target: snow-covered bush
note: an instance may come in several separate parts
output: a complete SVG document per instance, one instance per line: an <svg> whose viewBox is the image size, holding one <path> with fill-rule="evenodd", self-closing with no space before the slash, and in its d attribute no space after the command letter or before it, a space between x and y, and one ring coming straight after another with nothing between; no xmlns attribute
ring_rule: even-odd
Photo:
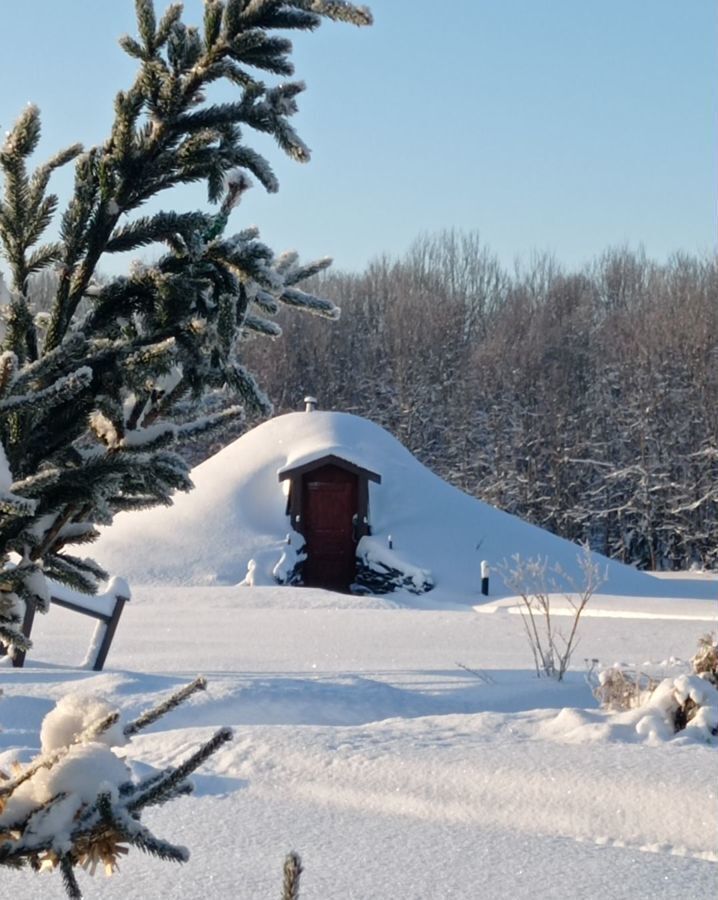
<svg viewBox="0 0 718 900"><path fill-rule="evenodd" d="M287 535L286 542L279 560L273 568L272 574L276 582L281 585L302 585L302 571L303 565L307 558L304 539L301 535L295 533L294 539L296 543L292 543L292 534Z"/></svg>
<svg viewBox="0 0 718 900"><path fill-rule="evenodd" d="M256 550L252 558L248 560L246 574L238 586L247 587L283 585L299 585L303 583L302 575L303 565L307 557L305 550L305 545L303 536L295 532L287 535L286 539L282 544L274 543Z"/></svg>
<svg viewBox="0 0 718 900"><path fill-rule="evenodd" d="M518 595L522 602L520 609L527 636L533 656L536 672L539 677L543 674L561 681L568 667L578 639L577 629L581 615L592 596L605 579L598 564L593 558L588 546L584 545L578 561L582 576L582 584L578 583L557 564L549 569L547 558L525 559L516 553L509 562L505 562L500 568L505 584ZM551 594L559 593L567 600L573 610L572 624L566 637L556 624L551 609Z"/></svg>
<svg viewBox="0 0 718 900"><path fill-rule="evenodd" d="M636 730L639 735L654 739L666 739L678 732L685 731L698 739L712 743L718 743L718 689L708 681L695 675L682 675L676 678L665 678L654 690L644 705L645 714L636 722Z"/></svg>
<svg viewBox="0 0 718 900"><path fill-rule="evenodd" d="M718 688L718 637L713 634L707 634L699 638L698 646L698 650L691 661L694 673L710 682Z"/></svg>
<svg viewBox="0 0 718 900"><path fill-rule="evenodd" d="M149 806L161 804L193 790L187 777L233 736L230 729L223 728L180 765L136 779L120 750L133 736L207 684L199 678L121 729L118 711L100 698L68 695L44 718L41 730L41 752L26 766L15 765L12 777L3 774L0 783L0 864L17 868L28 865L36 872L59 869L69 898L80 900L82 895L74 870L79 865L93 874L99 866L109 875L117 869L118 861L132 846L165 860L185 862L189 851L157 837L140 822L142 811Z"/></svg>
<svg viewBox="0 0 718 900"><path fill-rule="evenodd" d="M662 678L618 664L595 674L597 660L593 660L587 679L602 708L616 714L615 721L633 726L639 736L653 740L667 740L679 733L702 742L718 743L718 685L715 680L716 642L710 634L699 639L699 651L691 661L694 674L685 673L676 677Z"/></svg>
<svg viewBox="0 0 718 900"><path fill-rule="evenodd" d="M433 578L430 572L403 559L397 552L387 547L375 537L363 536L357 547L357 574L351 591L358 593L385 594L402 589L418 595L432 590L434 586Z"/></svg>
<svg viewBox="0 0 718 900"><path fill-rule="evenodd" d="M595 684L592 684L593 693L603 709L616 712L641 707L655 689L659 682L648 674L621 666L616 665L598 672Z"/></svg>

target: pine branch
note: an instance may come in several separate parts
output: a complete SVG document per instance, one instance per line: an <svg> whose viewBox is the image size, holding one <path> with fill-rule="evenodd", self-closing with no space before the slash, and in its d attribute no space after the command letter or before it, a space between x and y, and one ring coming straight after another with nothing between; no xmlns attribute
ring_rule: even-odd
<svg viewBox="0 0 718 900"><path fill-rule="evenodd" d="M37 508L37 503L33 499L5 492L0 494L0 513L9 517L23 517L32 516L35 512Z"/></svg>
<svg viewBox="0 0 718 900"><path fill-rule="evenodd" d="M0 399L3 397L10 385L16 373L18 365L18 360L16 355L11 351L6 350L0 354Z"/></svg>
<svg viewBox="0 0 718 900"><path fill-rule="evenodd" d="M206 229L209 225L211 220L208 215L200 213L191 213L179 214L172 212L162 212L150 217L143 217L114 231L105 248L105 252L111 253L118 252L124 252L159 241L170 241L178 235L182 236L187 242L196 231Z"/></svg>
<svg viewBox="0 0 718 900"><path fill-rule="evenodd" d="M174 845L167 841L155 837L148 829L129 817L125 817L126 829L125 833L129 843L146 853L167 861L182 863L187 862L189 858L189 852L185 847Z"/></svg>
<svg viewBox="0 0 718 900"><path fill-rule="evenodd" d="M55 170L67 164L78 157L84 148L78 142L58 152L47 161L36 169L31 178L29 200L32 207L36 206L44 195L51 176Z"/></svg>
<svg viewBox="0 0 718 900"><path fill-rule="evenodd" d="M329 257L325 257L308 264L300 265L293 260L291 264L286 269L280 265L278 267L283 273L285 285L290 286L295 285L324 271L332 265L333 260Z"/></svg>
<svg viewBox="0 0 718 900"><path fill-rule="evenodd" d="M162 448L174 440L189 441L240 416L238 407L197 418L197 409L207 393L222 388L249 407L269 414L272 405L239 359L242 337L252 331L277 338L280 328L263 317L276 314L280 302L336 317L334 306L294 286L324 266L286 265L251 229L227 238L228 221L253 173L269 192L279 187L268 160L245 145L243 131L251 129L272 136L285 152L303 162L310 153L290 123L303 83L264 84L261 73L291 74L291 43L280 30L313 30L323 18L368 25L370 14L351 3L303 0L205 0L204 32L183 23L178 2L157 17L152 0L136 0L137 36L122 38L122 47L140 63L133 83L116 97L114 119L108 140L83 152L79 143L62 150L33 170L28 165L41 137L38 109L27 107L0 149L3 195L0 204L0 241L13 276L14 295L6 311L0 367L0 435L16 482L0 496L0 560L12 550L28 555L67 582L89 592L98 571L58 551L66 543L92 537L92 523L110 524L117 510L169 503L175 491L191 489L187 464ZM128 222L121 218L166 188L203 180L211 201L220 204L214 213L157 212ZM136 266L129 275L98 286L97 267L103 253L132 250L156 242L165 243L167 251L156 264ZM60 216L58 240L42 243L59 201L48 189L54 171L74 160L73 194ZM50 296L28 300L29 276L54 266ZM236 96L226 103L208 103L207 87L224 80L234 86ZM0 634L17 633L9 606L0 613ZM32 585L23 581L16 596L31 599ZM40 516L55 517L51 528Z"/></svg>
<svg viewBox="0 0 718 900"><path fill-rule="evenodd" d="M247 315L244 320L243 327L250 331L267 336L276 338L282 335L282 328L276 323L260 317L252 315Z"/></svg>
<svg viewBox="0 0 718 900"><path fill-rule="evenodd" d="M333 319L338 319L340 315L340 311L332 301L322 299L295 288L288 288L280 294L280 301L287 305L304 309L311 313Z"/></svg>
<svg viewBox="0 0 718 900"><path fill-rule="evenodd" d="M74 873L73 864L70 854L64 854L60 859L60 870L62 875L63 885L70 900L82 900L82 893Z"/></svg>
<svg viewBox="0 0 718 900"><path fill-rule="evenodd" d="M20 856L8 856L8 843L0 844L0 865L17 870L23 869L27 864L26 859Z"/></svg>
<svg viewBox="0 0 718 900"><path fill-rule="evenodd" d="M262 27L276 29L313 31L321 25L321 17L317 14L299 9L288 8L284 4L276 5L274 10L268 9L262 17Z"/></svg>
<svg viewBox="0 0 718 900"><path fill-rule="evenodd" d="M27 363L20 369L16 371L15 377L12 382L14 393L21 394L35 382L34 386L69 373L74 369L82 367L83 357L87 358L88 342L83 334L75 332L67 337L60 346L50 352L44 353L40 359Z"/></svg>
<svg viewBox="0 0 718 900"><path fill-rule="evenodd" d="M29 257L26 263L26 270L28 275L35 273L60 260L62 255L62 245L58 242L44 245L33 252Z"/></svg>
<svg viewBox="0 0 718 900"><path fill-rule="evenodd" d="M203 676L199 676L189 684L174 693L168 698L125 726L122 732L126 737L130 737L152 724L164 715L181 704L196 692L206 690L207 682Z"/></svg>
<svg viewBox="0 0 718 900"><path fill-rule="evenodd" d="M0 412L7 413L11 411L18 411L24 408L31 407L37 408L41 404L51 407L72 399L90 385L93 373L89 367L83 367L61 378L45 388L25 395L7 397L0 402Z"/></svg>
<svg viewBox="0 0 718 900"><path fill-rule="evenodd" d="M153 0L135 0L136 14L139 34L144 44L145 50L150 57L154 54L155 47L156 21Z"/></svg>
<svg viewBox="0 0 718 900"><path fill-rule="evenodd" d="M180 3L172 3L167 8L163 14L156 32L155 45L160 48L166 43L175 27L179 24L183 10L183 5Z"/></svg>
<svg viewBox="0 0 718 900"><path fill-rule="evenodd" d="M97 594L98 584L107 574L103 568L90 561L85 561L59 553L54 547L54 551L46 550L43 555L46 574L53 579L87 595ZM53 542L53 544L57 544L57 535Z"/></svg>
<svg viewBox="0 0 718 900"><path fill-rule="evenodd" d="M344 0L291 0L293 5L303 9L308 9L318 14L336 21L341 21L358 26L367 26L373 24L373 18L367 6L358 6Z"/></svg>
<svg viewBox="0 0 718 900"><path fill-rule="evenodd" d="M131 814L138 813L147 806L159 803L172 796L179 786L186 781L187 777L223 745L232 739L234 733L228 728L222 728L196 752L177 768L173 770L146 790L139 792L126 805L128 810Z"/></svg>
<svg viewBox="0 0 718 900"><path fill-rule="evenodd" d="M231 423L235 423L242 420L246 414L243 406L229 406L217 412L197 420L186 423L177 427L177 435L182 437L183 443L195 441L213 431L221 428Z"/></svg>
<svg viewBox="0 0 718 900"><path fill-rule="evenodd" d="M21 623L19 618L2 612L2 618L0 618L0 640L7 646L11 646L19 651L26 651L30 649L31 645L30 641L23 635L21 628ZM0 601L3 595L0 592ZM0 796L2 796L2 791L0 791Z"/></svg>
<svg viewBox="0 0 718 900"><path fill-rule="evenodd" d="M226 367L224 373L225 382L245 404L254 410L269 416L273 409L271 402L267 396L260 388L256 380L247 369L236 363Z"/></svg>

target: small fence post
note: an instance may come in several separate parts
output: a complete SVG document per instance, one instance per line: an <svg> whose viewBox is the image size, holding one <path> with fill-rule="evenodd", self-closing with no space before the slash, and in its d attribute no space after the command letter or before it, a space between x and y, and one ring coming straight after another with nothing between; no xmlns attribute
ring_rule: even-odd
<svg viewBox="0 0 718 900"><path fill-rule="evenodd" d="M481 563L481 591L482 595L487 596L489 595L489 563L484 559Z"/></svg>

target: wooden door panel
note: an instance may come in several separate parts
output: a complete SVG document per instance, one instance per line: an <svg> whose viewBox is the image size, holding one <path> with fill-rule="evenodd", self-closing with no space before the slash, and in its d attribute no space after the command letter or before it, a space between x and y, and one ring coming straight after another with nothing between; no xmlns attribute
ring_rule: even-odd
<svg viewBox="0 0 718 900"><path fill-rule="evenodd" d="M344 484L311 482L307 484L308 504L306 514L306 520L310 527L315 530L335 532L343 534L351 531L351 517L354 511L354 493L352 484Z"/></svg>
<svg viewBox="0 0 718 900"><path fill-rule="evenodd" d="M309 585L333 587L346 590L354 579L356 542L354 537L353 518L357 510L357 476L334 466L326 466L308 474L304 479L303 502L304 534L306 542L307 560L304 567L304 582Z"/></svg>

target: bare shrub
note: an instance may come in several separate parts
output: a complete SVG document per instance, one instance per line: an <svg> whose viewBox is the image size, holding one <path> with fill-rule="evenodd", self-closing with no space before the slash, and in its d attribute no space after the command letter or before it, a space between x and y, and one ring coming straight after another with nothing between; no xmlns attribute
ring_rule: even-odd
<svg viewBox="0 0 718 900"><path fill-rule="evenodd" d="M546 558L534 558L524 559L518 554L513 555L511 563L504 563L500 568L505 584L519 596L522 602L521 613L538 677L545 676L562 680L578 642L578 626L580 618L590 599L606 578L586 544L577 557L582 576L580 584L558 564L550 568ZM571 624L567 637L557 625L551 599L554 594L560 594L571 607Z"/></svg>
<svg viewBox="0 0 718 900"><path fill-rule="evenodd" d="M658 685L659 681L646 673L619 666L615 666L604 670L598 674L596 683L593 687L593 695L603 709L616 712L637 708L642 706Z"/></svg>

